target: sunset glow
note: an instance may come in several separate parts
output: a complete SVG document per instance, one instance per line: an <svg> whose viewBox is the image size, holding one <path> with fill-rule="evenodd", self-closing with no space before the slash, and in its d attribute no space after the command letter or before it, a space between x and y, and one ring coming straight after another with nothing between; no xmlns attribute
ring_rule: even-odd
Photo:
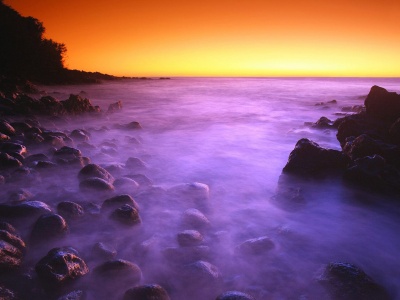
<svg viewBox="0 0 400 300"><path fill-rule="evenodd" d="M179 0L163 1L106 1L100 0L72 1L44 0L40 1L24 0L5 0L4 2L25 16L32 16L43 22L46 29L46 36L58 42L65 43L68 49L66 63L67 68L129 76L388 76L400 76L400 2L391 0L374 1L348 0L328 1L267 1L263 0L235 1L220 0L186 1Z"/></svg>

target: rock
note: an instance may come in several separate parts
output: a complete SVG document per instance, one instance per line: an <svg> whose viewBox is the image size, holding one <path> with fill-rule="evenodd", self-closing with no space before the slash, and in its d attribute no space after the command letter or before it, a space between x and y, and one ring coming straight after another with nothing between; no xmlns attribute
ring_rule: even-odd
<svg viewBox="0 0 400 300"><path fill-rule="evenodd" d="M23 253L25 252L26 245L25 245L24 241L13 233L11 233L5 230L0 230L0 240L5 242L11 245L16 248Z"/></svg>
<svg viewBox="0 0 400 300"><path fill-rule="evenodd" d="M134 180L138 183L140 188L142 189L145 188L150 187L154 184L152 180L147 177L146 175L140 174L132 174L123 176Z"/></svg>
<svg viewBox="0 0 400 300"><path fill-rule="evenodd" d="M155 284L150 284L152 285L144 285L135 287L130 289L126 291L124 295L123 300L138 300L136 299L145 300L170 300L169 296L167 292L164 288L159 285Z"/></svg>
<svg viewBox="0 0 400 300"><path fill-rule="evenodd" d="M397 145L400 145L400 118L399 118L390 126L389 131L389 137L390 141Z"/></svg>
<svg viewBox="0 0 400 300"><path fill-rule="evenodd" d="M15 234L16 233L16 229L10 224L6 222L0 222L0 230L3 230L8 232L12 234Z"/></svg>
<svg viewBox="0 0 400 300"><path fill-rule="evenodd" d="M375 85L371 89L368 95L365 100L365 104L366 110L367 115L372 117L378 119L386 121L394 121L400 117L400 96L394 92L389 92L385 89L381 87Z"/></svg>
<svg viewBox="0 0 400 300"><path fill-rule="evenodd" d="M90 138L89 137L89 133L87 131L80 129L76 129L71 132L70 137L74 140L80 142L88 142Z"/></svg>
<svg viewBox="0 0 400 300"><path fill-rule="evenodd" d="M84 210L82 206L74 202L68 201L61 201L57 206L57 212L63 217L67 219L75 220L81 218L84 214Z"/></svg>
<svg viewBox="0 0 400 300"><path fill-rule="evenodd" d="M142 127L140 123L135 121L129 123L124 127L127 129L137 130L142 129Z"/></svg>
<svg viewBox="0 0 400 300"><path fill-rule="evenodd" d="M134 170L132 171L140 172L147 169L147 165L140 159L135 157L129 157L125 164L125 167L131 171Z"/></svg>
<svg viewBox="0 0 400 300"><path fill-rule="evenodd" d="M208 219L202 212L197 209L193 208L189 209L187 209L184 213L182 217L182 222L183 224L192 228L198 229L202 229L206 228L210 226L210 222Z"/></svg>
<svg viewBox="0 0 400 300"><path fill-rule="evenodd" d="M14 136L16 133L15 129L7 122L3 120L0 120L0 132L8 136Z"/></svg>
<svg viewBox="0 0 400 300"><path fill-rule="evenodd" d="M0 286L0 299L5 300L18 300L20 299L16 294L15 292L1 285Z"/></svg>
<svg viewBox="0 0 400 300"><path fill-rule="evenodd" d="M117 253L117 251L106 246L104 243L99 242L95 244L92 249L92 255L96 258L98 258L104 260L110 260L114 259Z"/></svg>
<svg viewBox="0 0 400 300"><path fill-rule="evenodd" d="M103 179L95 177L91 177L93 178L88 178L81 181L79 185L80 189L80 190L85 191L89 191L87 192L94 191L104 192L107 191L113 191L114 189L113 185Z"/></svg>
<svg viewBox="0 0 400 300"><path fill-rule="evenodd" d="M1 152L0 155L0 170L8 170L17 168L22 166L22 163L17 159L6 153Z"/></svg>
<svg viewBox="0 0 400 300"><path fill-rule="evenodd" d="M68 227L66 222L64 218L57 214L47 214L41 216L34 225L31 236L34 241L53 239L57 238L61 238L65 236L68 232Z"/></svg>
<svg viewBox="0 0 400 300"><path fill-rule="evenodd" d="M129 195L125 194L115 196L111 198L104 200L104 201L101 208L102 211L109 211L115 209L116 209L126 204L129 205L139 211L139 207L135 200Z"/></svg>
<svg viewBox="0 0 400 300"><path fill-rule="evenodd" d="M134 180L130 178L126 177L119 177L121 178L117 178L114 182L114 186L119 192L123 192L135 194L139 189L139 184Z"/></svg>
<svg viewBox="0 0 400 300"><path fill-rule="evenodd" d="M245 293L240 292L236 291L227 291L217 297L216 300L255 300L255 298Z"/></svg>
<svg viewBox="0 0 400 300"><path fill-rule="evenodd" d="M352 112L359 113L363 112L365 107L362 105L355 105L351 106L346 106L341 108L341 111L344 112Z"/></svg>
<svg viewBox="0 0 400 300"><path fill-rule="evenodd" d="M201 233L195 230L185 230L185 231L178 233L177 238L178 243L181 247L194 246L200 245L203 242L204 238Z"/></svg>
<svg viewBox="0 0 400 300"><path fill-rule="evenodd" d="M2 240L0 240L0 273L9 271L14 270L20 267L22 263L22 258L23 256L21 251L16 247Z"/></svg>
<svg viewBox="0 0 400 300"><path fill-rule="evenodd" d="M47 283L59 285L69 281L74 280L87 274L89 270L85 262L79 256L78 252L74 249L70 247L63 247L61 248L55 248L49 251L47 255L44 257L36 264L35 269L39 277Z"/></svg>
<svg viewBox="0 0 400 300"><path fill-rule="evenodd" d="M120 259L108 261L98 266L94 270L94 274L100 279L106 280L108 284L112 285L116 283L122 284L123 283L130 285L130 286L138 284L141 281L142 275L141 269L135 264L125 260Z"/></svg>
<svg viewBox="0 0 400 300"><path fill-rule="evenodd" d="M139 215L138 210L131 206L127 204L124 204L119 208L113 211L111 215L110 214L111 219L117 221L122 224L132 226L137 225L141 223L141 219Z"/></svg>
<svg viewBox="0 0 400 300"><path fill-rule="evenodd" d="M113 184L114 180L113 176L107 171L103 168L98 165L94 164L88 164L79 171L78 178L81 182L82 181L86 179L96 177L102 179L108 183Z"/></svg>
<svg viewBox="0 0 400 300"><path fill-rule="evenodd" d="M110 104L108 108L107 112L115 112L122 109L122 103L121 101L117 101L117 102Z"/></svg>
<svg viewBox="0 0 400 300"><path fill-rule="evenodd" d="M0 142L6 142L10 140L10 137L9 136L2 133L0 133Z"/></svg>
<svg viewBox="0 0 400 300"><path fill-rule="evenodd" d="M45 162L50 162L50 160L45 154L39 153L40 154L35 154L27 156L24 160L24 165L31 167L35 165L36 163L40 161Z"/></svg>
<svg viewBox="0 0 400 300"><path fill-rule="evenodd" d="M318 281L328 290L334 299L353 300L374 300L378 299L381 300L390 299L390 298L383 288L372 280L363 270L349 263L333 262L327 265L323 270L321 275L318 277Z"/></svg>
<svg viewBox="0 0 400 300"><path fill-rule="evenodd" d="M316 143L304 138L298 141L294 149L290 154L287 164L283 169L283 173L290 173L298 175L314 176L322 173L336 171L344 170L350 160L344 154L336 150L322 148Z"/></svg>
<svg viewBox="0 0 400 300"><path fill-rule="evenodd" d="M195 182L193 183L186 183L177 185L173 187L168 190L168 194L173 197L184 202L193 203L193 202L201 204L208 202L209 198L209 188L206 184Z"/></svg>
<svg viewBox="0 0 400 300"><path fill-rule="evenodd" d="M81 290L76 290L78 291L73 291L65 295L58 298L56 299L59 300L83 300L87 297L85 297L85 293Z"/></svg>
<svg viewBox="0 0 400 300"><path fill-rule="evenodd" d="M25 189L19 189L19 190L12 192L9 195L9 200L16 203L26 201L32 198L33 198L34 195L32 193Z"/></svg>
<svg viewBox="0 0 400 300"><path fill-rule="evenodd" d="M68 100L61 101L61 103L66 111L70 114L81 114L86 113L99 112L100 110L92 105L89 99L80 97L79 95L73 95L71 94Z"/></svg>
<svg viewBox="0 0 400 300"><path fill-rule="evenodd" d="M312 127L317 128L323 129L328 128L333 128L333 126L332 121L325 117L321 117L317 122L312 125Z"/></svg>
<svg viewBox="0 0 400 300"><path fill-rule="evenodd" d="M346 181L366 189L375 191L393 193L393 192L398 193L400 190L400 174L397 169L389 165L387 165L385 159L378 155L369 156L355 160L349 168L344 172L344 178Z"/></svg>
<svg viewBox="0 0 400 300"><path fill-rule="evenodd" d="M42 202L38 201L27 201L16 205L0 204L0 217L6 218L10 218L27 217L34 218L39 216L43 214L51 213L51 210L48 205Z"/></svg>
<svg viewBox="0 0 400 300"><path fill-rule="evenodd" d="M54 158L58 158L70 160L69 159L79 158L82 157L82 154L80 150L78 149L66 146L64 146L54 152Z"/></svg>
<svg viewBox="0 0 400 300"><path fill-rule="evenodd" d="M239 245L235 247L235 252L239 254L248 255L259 255L264 254L275 248L275 244L274 243L269 237L263 236L264 237L260 237L247 240Z"/></svg>

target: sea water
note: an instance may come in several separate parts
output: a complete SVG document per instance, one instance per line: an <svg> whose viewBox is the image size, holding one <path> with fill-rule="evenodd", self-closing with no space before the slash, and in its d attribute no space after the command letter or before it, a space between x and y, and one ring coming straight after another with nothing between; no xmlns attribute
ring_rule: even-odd
<svg viewBox="0 0 400 300"><path fill-rule="evenodd" d="M71 93L86 97L106 111L110 103L122 101L123 107L121 111L105 116L102 122L73 124L73 128L88 128L105 126L109 129L93 137L92 143L99 145L106 140L117 144L117 152L111 155L101 151L92 158L93 162L103 165L124 163L129 156L140 157L150 167L146 175L152 179L155 185L167 189L179 183L201 182L210 186L210 212L205 212L213 226L206 239L211 246L212 262L221 271L226 286L252 293L263 299L314 299L313 284L321 266L332 261L348 262L359 266L377 282L381 284L396 298L400 298L400 261L397 256L400 246L400 205L390 199L346 187L340 180L314 180L307 185L304 204L296 209L287 209L274 201L278 180L290 154L299 138L308 138L327 148L340 149L335 129L315 129L305 123L317 121L322 115L333 120L348 113L346 108L362 104L372 85L379 85L391 91L400 92L400 80L383 78L173 78L169 80L126 80L105 82L98 85L44 87L48 93L63 101ZM179 229L174 226L158 226L167 218L172 224L184 212L184 207L170 207L166 206L157 218L146 217L142 225L148 229L148 240L155 236L161 240L160 253L165 246L176 246L175 237ZM236 262L234 247L247 239L268 235L277 246L269 255L256 262ZM112 128L116 124L126 124L137 120L143 128L136 136L140 143L139 148L131 143L127 134ZM215 237L219 237L222 242L214 243ZM128 259L136 261L133 253ZM164 264L160 258L157 263ZM148 280L153 277L147 273Z"/></svg>

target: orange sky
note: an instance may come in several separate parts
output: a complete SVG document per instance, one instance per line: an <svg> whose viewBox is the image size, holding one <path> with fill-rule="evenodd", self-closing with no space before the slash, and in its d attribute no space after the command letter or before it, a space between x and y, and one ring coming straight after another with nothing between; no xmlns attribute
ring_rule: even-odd
<svg viewBox="0 0 400 300"><path fill-rule="evenodd" d="M400 76L400 0L337 0L333 1L315 0L204 0L199 1L181 0L83 0L5 0L4 2L26 16L33 16L44 23L47 37L66 44L68 50L66 64L68 68L130 76L396 76Z"/></svg>

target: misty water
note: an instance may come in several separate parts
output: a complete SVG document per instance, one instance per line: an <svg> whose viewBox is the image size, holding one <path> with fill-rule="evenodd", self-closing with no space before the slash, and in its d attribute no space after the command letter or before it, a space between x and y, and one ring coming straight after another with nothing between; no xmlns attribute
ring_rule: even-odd
<svg viewBox="0 0 400 300"><path fill-rule="evenodd" d="M223 290L237 290L250 293L258 299L318 299L323 293L315 282L315 278L323 265L333 261L349 262L359 266L377 282L381 284L396 298L400 298L400 261L397 256L400 246L400 205L391 199L346 187L340 180L325 178L297 184L304 189L305 202L292 208L290 204L280 205L274 198L281 172L297 141L305 136L324 147L340 149L335 130L314 129L304 123L317 121L322 115L334 120L344 114L342 108L362 104L371 87L376 84L396 93L400 91L399 81L394 79L305 78L174 78L170 80L129 80L110 82L99 85L44 87L49 94L63 101L70 93L81 94L106 111L109 104L119 100L123 102L123 109L102 119L69 124L70 129L83 128L91 132L91 143L96 146L96 150L81 150L95 163L105 166L113 164L124 165L129 157L138 157L146 163L147 169L142 172L150 178L156 186L166 190L181 183L204 183L210 188L207 208L197 207L184 202L164 202L144 203L139 194L133 196L141 207L140 212L143 221L139 233L122 230L119 235L110 238L112 246L118 249L118 257L137 263L143 270L143 283L159 283L167 289L172 299L180 299L184 293L178 279L177 270L169 266L163 253L167 247L178 247L176 235L187 228L181 222L183 212L190 207L200 209L210 221L210 227L203 232L205 245L209 247L208 261L218 268L222 275ZM268 235L276 247L257 258L237 258L235 247L246 240ZM106 237L108 233L89 228L87 233L72 232L63 244L71 243L82 249ZM126 124L132 121L139 121L143 130L126 132L115 128L115 124ZM78 191L77 182L66 180L65 187L72 192ZM150 254L145 255L137 249L145 245L151 245ZM205 299L199 291L192 299ZM335 99L338 103L328 103Z"/></svg>

